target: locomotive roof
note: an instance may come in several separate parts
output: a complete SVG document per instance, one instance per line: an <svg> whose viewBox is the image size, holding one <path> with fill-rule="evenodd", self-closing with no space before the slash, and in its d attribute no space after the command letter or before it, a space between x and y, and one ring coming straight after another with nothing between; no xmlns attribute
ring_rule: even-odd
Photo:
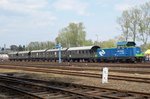
<svg viewBox="0 0 150 99"><path fill-rule="evenodd" d="M72 47L68 49L68 51L77 50L92 50L96 51L98 47L99 48L101 47L97 46L85 46L83 47Z"/></svg>

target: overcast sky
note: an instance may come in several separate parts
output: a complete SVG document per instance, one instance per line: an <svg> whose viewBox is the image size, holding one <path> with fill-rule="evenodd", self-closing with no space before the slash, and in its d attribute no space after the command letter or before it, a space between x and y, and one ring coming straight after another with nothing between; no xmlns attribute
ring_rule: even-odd
<svg viewBox="0 0 150 99"><path fill-rule="evenodd" d="M121 31L119 30L119 26L117 25L116 20L121 14L123 10L128 9L136 5L139 5L144 3L150 0L0 0L0 46L2 47L5 43L7 47L8 47L13 44L20 45L18 44L24 45L22 44L27 45L29 42L34 41L54 41L57 36L57 35L61 29L65 27L71 22L83 22L87 33L87 39L97 40L97 37L99 41L103 40L107 40L115 37L121 34Z"/></svg>

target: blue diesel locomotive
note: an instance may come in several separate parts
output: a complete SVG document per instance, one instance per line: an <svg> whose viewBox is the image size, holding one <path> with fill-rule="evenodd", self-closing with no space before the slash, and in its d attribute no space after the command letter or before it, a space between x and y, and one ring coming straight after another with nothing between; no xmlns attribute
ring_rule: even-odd
<svg viewBox="0 0 150 99"><path fill-rule="evenodd" d="M142 52L140 47L136 47L136 46L135 42L128 42L122 41L124 42L118 42L117 44L117 48L105 48L97 49L97 53L98 61L101 62L135 62L133 63L139 62L143 62L145 58L143 53Z"/></svg>

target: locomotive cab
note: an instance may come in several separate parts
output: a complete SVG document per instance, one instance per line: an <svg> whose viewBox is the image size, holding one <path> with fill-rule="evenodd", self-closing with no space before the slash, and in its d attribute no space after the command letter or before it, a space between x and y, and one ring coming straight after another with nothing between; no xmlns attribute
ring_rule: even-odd
<svg viewBox="0 0 150 99"><path fill-rule="evenodd" d="M133 47L137 46L136 45L136 43L135 42L131 42L121 41L123 42L118 42L117 45L118 50L120 48Z"/></svg>

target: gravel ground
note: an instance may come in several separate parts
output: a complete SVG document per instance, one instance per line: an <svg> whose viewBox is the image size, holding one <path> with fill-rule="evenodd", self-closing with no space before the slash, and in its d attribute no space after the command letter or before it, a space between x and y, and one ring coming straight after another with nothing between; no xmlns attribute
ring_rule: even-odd
<svg viewBox="0 0 150 99"><path fill-rule="evenodd" d="M119 89L129 91L143 92L150 93L150 84L134 82L123 81L117 80L108 80L108 83L104 84L101 83L101 79L92 78L82 77L73 76L65 75L54 74L46 73L40 73L30 72L14 70L4 69L0 69L0 73L17 73L14 75L19 76L21 76L35 78L47 80L54 80L59 81L70 82L80 84L95 86L103 87L108 88ZM149 75L145 75L133 74L128 74L130 75L139 77L140 76L145 77L149 77ZM126 74L121 74L121 73L118 75L128 75ZM112 72L111 74L113 74Z"/></svg>

